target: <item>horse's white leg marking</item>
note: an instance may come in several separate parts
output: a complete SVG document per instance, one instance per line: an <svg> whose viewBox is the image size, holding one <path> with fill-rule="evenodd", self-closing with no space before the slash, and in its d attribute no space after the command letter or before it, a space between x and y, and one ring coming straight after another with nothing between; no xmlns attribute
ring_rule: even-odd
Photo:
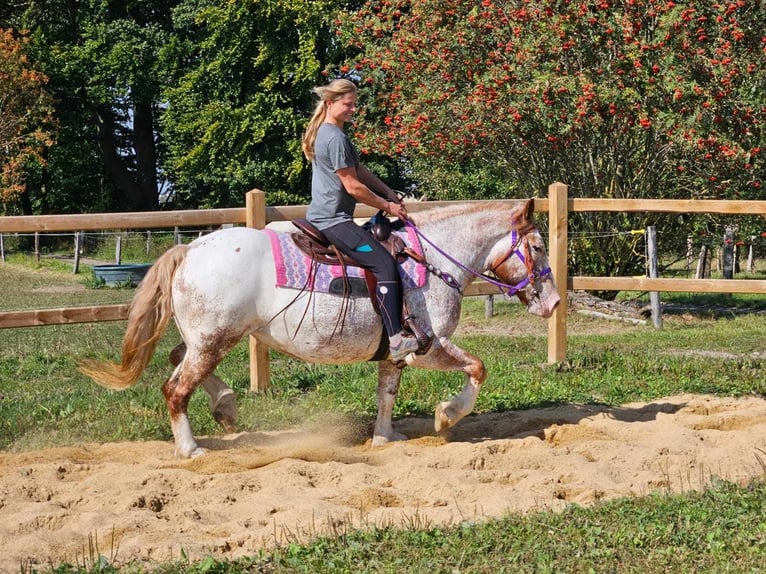
<svg viewBox="0 0 766 574"><path fill-rule="evenodd" d="M420 360L416 359L415 364L420 367L442 370L462 370L466 375L466 381L461 393L447 401L441 402L435 410L434 429L438 432L451 428L472 411L482 384L488 375L482 360L457 346L445 337L440 337L434 344L431 351Z"/></svg>
<svg viewBox="0 0 766 574"><path fill-rule="evenodd" d="M175 455L180 458L195 458L202 455L206 452L203 448L199 447L193 436L188 416L185 412L177 415L171 419L171 425L175 441Z"/></svg>
<svg viewBox="0 0 766 574"><path fill-rule="evenodd" d="M392 416L393 408L399 389L402 371L388 361L380 361L378 365L378 378L377 401L378 411L372 439L372 447L382 446L392 441L407 440L406 436L393 430L392 425Z"/></svg>

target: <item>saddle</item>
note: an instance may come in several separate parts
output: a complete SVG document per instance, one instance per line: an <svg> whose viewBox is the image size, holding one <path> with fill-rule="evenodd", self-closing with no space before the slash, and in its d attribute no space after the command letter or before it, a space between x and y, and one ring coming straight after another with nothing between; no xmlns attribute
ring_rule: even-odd
<svg viewBox="0 0 766 574"><path fill-rule="evenodd" d="M331 286L330 292L344 296L357 295L363 290L356 286L346 272L346 266L359 267L363 270L367 293L377 314L380 315L380 308L374 295L377 281L373 273L363 267L355 260L337 249L320 230L304 218L298 218L291 221L301 232L292 233L291 237L300 250L304 252L315 263L338 265L343 269L343 275L340 279L341 288ZM393 224L380 211L366 226L371 235L385 247L399 263L416 254L406 246L403 239L396 235L392 235ZM420 329L414 321L414 317L408 313L405 301L402 320L403 328L418 340L419 348L416 354L425 354L430 348L433 338ZM388 352L388 340L384 333L377 353L373 360L385 357Z"/></svg>
<svg viewBox="0 0 766 574"><path fill-rule="evenodd" d="M292 239L301 250L313 260L330 265L362 267L357 261L341 252L333 245L329 241L321 231L304 218L298 218L291 221L302 233L292 233ZM399 237L391 234L391 222L384 218L386 223L382 222L376 222L370 226L371 235L382 244L399 262L403 262L408 256L405 242Z"/></svg>

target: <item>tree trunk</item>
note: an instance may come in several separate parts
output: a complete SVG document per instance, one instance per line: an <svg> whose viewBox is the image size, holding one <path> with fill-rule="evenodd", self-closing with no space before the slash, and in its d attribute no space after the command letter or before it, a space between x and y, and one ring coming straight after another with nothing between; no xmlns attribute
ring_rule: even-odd
<svg viewBox="0 0 766 574"><path fill-rule="evenodd" d="M153 110L150 103L142 102L134 104L134 147L136 155L137 175L138 184L141 190L144 204L148 210L157 210L159 205L158 196L157 167L156 150L153 123Z"/></svg>
<svg viewBox="0 0 766 574"><path fill-rule="evenodd" d="M105 171L110 180L121 195L118 199L120 205L117 208L132 211L141 211L151 208L144 204L142 191L135 178L128 168L123 158L119 155L115 139L115 115L107 106L98 106L96 112L97 134L97 141Z"/></svg>

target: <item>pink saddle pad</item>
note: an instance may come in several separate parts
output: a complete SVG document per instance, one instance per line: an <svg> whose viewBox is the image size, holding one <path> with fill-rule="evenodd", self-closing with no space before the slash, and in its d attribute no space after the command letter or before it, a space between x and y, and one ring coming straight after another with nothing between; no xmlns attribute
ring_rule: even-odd
<svg viewBox="0 0 766 574"><path fill-rule="evenodd" d="M333 279L343 276L342 266L334 265L318 264L312 274L312 260L297 247L291 237L291 233L265 229L270 240L276 272L276 286L285 288L306 289L327 293ZM424 286L427 279L427 272L424 265L409 258L399 266L400 277L405 290ZM404 240L405 244L414 250L417 254L422 255L422 248L416 234L408 228L401 231L393 232ZM364 278L363 271L360 267L346 267L347 275L353 278Z"/></svg>

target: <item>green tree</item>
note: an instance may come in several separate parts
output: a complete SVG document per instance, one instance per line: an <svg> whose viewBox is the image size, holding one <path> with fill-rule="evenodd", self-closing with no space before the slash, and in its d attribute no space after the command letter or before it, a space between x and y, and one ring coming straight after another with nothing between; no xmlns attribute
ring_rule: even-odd
<svg viewBox="0 0 766 574"><path fill-rule="evenodd" d="M346 14L340 28L344 44L358 52L350 65L370 92L357 132L369 151L404 157L416 180L427 183L429 196L453 197L452 191L431 176L460 171L471 174L479 165L493 186L502 181L508 194L519 196L542 193L554 180L568 183L571 196L627 198L759 198L766 168L763 158L766 68L763 64L765 7L763 3L701 1L678 4L664 0L636 0L542 3L530 0L381 0L367 3L361 10ZM580 216L574 225L591 232L590 238L575 238L571 267L575 273L627 275L644 270L636 254L638 235L604 236L656 224L665 241L679 225L677 218L604 213ZM476 196L486 194L476 183Z"/></svg>
<svg viewBox="0 0 766 574"><path fill-rule="evenodd" d="M27 181L31 173L42 168L45 163L45 150L53 144L55 125L52 115L52 99L46 88L47 77L30 66L25 50L29 38L16 36L11 30L0 29L0 199L5 213L28 212L29 198L27 191Z"/></svg>
<svg viewBox="0 0 766 574"><path fill-rule="evenodd" d="M35 196L37 207L43 211L108 210L135 210L156 209L158 205L158 155L156 119L159 108L158 53L170 33L170 12L175 2L149 0L68 2L61 0L40 0L26 4L24 13L14 13L12 20L18 28L30 29L31 51L36 63L51 79L50 84L57 101L56 115L62 125L61 138L49 156L48 170L41 174Z"/></svg>
<svg viewBox="0 0 766 574"><path fill-rule="evenodd" d="M322 77L322 70L332 62L338 46L330 32L330 27L341 4L327 0L274 0L267 2L252 0L222 3L211 0L187 0L174 13L175 37L161 55L170 76L165 81L164 101L168 103L162 122L168 153L167 169L174 182L177 202L183 205L219 206L242 205L245 192L255 187L264 189L271 204L290 203L305 200L309 189L307 167L300 150L301 135L313 106L310 90Z"/></svg>

